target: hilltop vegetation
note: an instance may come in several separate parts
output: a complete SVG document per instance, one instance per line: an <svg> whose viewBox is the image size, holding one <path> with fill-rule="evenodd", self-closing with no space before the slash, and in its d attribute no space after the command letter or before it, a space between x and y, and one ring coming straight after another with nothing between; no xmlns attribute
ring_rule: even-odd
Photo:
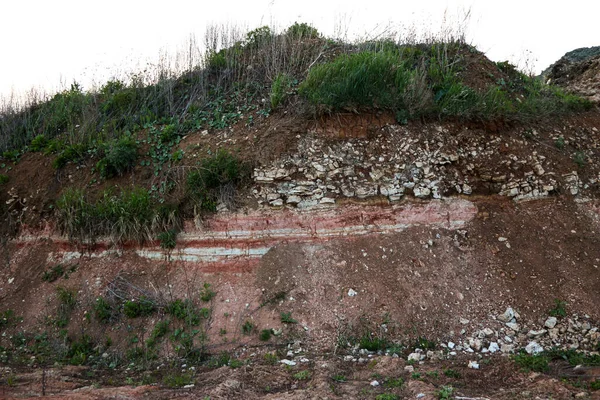
<svg viewBox="0 0 600 400"><path fill-rule="evenodd" d="M111 189L85 195L80 191L65 192L55 204L62 231L72 237L92 239L98 235L109 235L119 240L144 239L177 228L181 214L189 216L201 210L215 212L220 202L234 203L235 186L244 181L249 171L248 165L233 154L219 149L183 166L184 150L177 147L184 136L200 132L209 135L235 126L256 127L273 115L283 114L306 119L316 115L339 112L371 113L384 111L394 116L398 124L405 124L412 120L527 121L582 111L592 107L590 102L520 72L507 62L493 63L460 36L431 38L418 42L388 38L351 43L325 38L314 27L298 22L279 34L264 26L251 31L241 38L221 45L224 32L214 32L202 62L179 75L165 67L153 75L133 74L128 81L112 79L96 90L86 91L77 83L47 99L32 98L23 108L4 104L0 114L0 151L3 168L7 169L27 152L41 152L52 160L52 166L59 171L69 165L92 165L90 184L109 181L130 173L138 165L153 172L152 180L131 192L119 193ZM120 214L128 209L123 201L143 198L147 215L134 220L111 211L111 207L119 205ZM164 202L170 204L165 216Z"/></svg>

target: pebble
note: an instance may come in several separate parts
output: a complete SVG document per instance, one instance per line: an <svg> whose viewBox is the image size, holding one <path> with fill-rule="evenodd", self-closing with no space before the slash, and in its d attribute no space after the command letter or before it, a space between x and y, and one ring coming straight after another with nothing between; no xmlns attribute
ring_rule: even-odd
<svg viewBox="0 0 600 400"><path fill-rule="evenodd" d="M289 360L285 359L284 359L280 361L280 363L290 366L295 366L297 363L294 361Z"/></svg>
<svg viewBox="0 0 600 400"><path fill-rule="evenodd" d="M370 382L370 385L373 387L378 387L380 385L378 381L376 380L374 380Z"/></svg>
<svg viewBox="0 0 600 400"><path fill-rule="evenodd" d="M480 367L478 362L476 361L469 361L468 366L468 368L473 369L479 369Z"/></svg>
<svg viewBox="0 0 600 400"><path fill-rule="evenodd" d="M348 290L348 295L349 297L353 297L357 295L358 294L355 290L351 289Z"/></svg>
<svg viewBox="0 0 600 400"><path fill-rule="evenodd" d="M557 318L555 317L549 317L545 322L544 326L550 329L551 329L555 327L557 323Z"/></svg>
<svg viewBox="0 0 600 400"><path fill-rule="evenodd" d="M536 342L535 341L531 341L525 348L525 351L529 354L534 355L540 353L544 351L544 348Z"/></svg>

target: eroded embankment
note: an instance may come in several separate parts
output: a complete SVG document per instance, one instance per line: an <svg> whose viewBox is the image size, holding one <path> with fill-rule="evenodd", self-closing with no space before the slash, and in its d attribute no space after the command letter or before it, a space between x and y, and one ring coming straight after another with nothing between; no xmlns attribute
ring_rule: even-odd
<svg viewBox="0 0 600 400"><path fill-rule="evenodd" d="M273 247L284 243L307 242L317 243L335 239L394 233L416 226L425 226L452 229L461 228L475 216L477 209L472 202L461 199L442 200L392 205L350 205L311 210L256 210L244 213L232 213L218 214L203 221L201 226L197 226L190 220L186 225L185 230L178 235L176 248L171 251L161 249L158 242L142 247L136 245L114 246L107 240L101 240L88 247L69 242L66 238L50 233L29 233L21 236L15 242L19 247L34 245L40 240L50 240L60 248L48 255L51 262L68 262L83 256L101 257L132 250L142 258L161 261L182 261L203 264L216 271L225 264L249 262L260 258Z"/></svg>

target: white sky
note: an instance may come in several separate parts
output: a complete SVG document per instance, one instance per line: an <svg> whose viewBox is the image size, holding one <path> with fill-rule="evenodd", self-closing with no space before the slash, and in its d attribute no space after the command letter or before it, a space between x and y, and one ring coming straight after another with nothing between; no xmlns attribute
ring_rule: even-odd
<svg viewBox="0 0 600 400"><path fill-rule="evenodd" d="M0 96L7 96L12 92L21 93L34 87L53 91L76 80L88 89L93 81L102 82L112 75L139 69L149 60L156 61L161 51L173 54L185 45L192 34L201 42L208 25L226 23L252 29L265 24L286 27L295 21L311 23L327 36L346 29L349 35L370 32L389 24L411 26L424 30L440 28L444 12L455 15L470 9L471 16L467 32L469 41L495 61L507 60L539 72L571 49L600 45L600 0L541 1L537 0L331 0L195 0L105 0L94 2L87 0L0 0Z"/></svg>

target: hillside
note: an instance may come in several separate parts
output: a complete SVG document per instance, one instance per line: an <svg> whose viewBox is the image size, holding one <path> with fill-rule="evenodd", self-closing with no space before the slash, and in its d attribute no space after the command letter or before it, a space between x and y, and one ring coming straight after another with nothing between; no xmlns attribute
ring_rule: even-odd
<svg viewBox="0 0 600 400"><path fill-rule="evenodd" d="M492 399L598 397L600 385L600 114L596 100L568 82L552 77L549 83L523 74L507 62L495 63L460 38L439 38L421 43L400 43L390 40L345 43L325 38L307 24L296 24L280 34L262 26L231 43L208 50L204 62L178 77L163 71L155 81L136 74L130 81L111 80L96 91L84 91L78 84L47 99L33 99L24 108L5 106L0 116L0 210L2 214L0 286L0 398L211 398Z"/></svg>

